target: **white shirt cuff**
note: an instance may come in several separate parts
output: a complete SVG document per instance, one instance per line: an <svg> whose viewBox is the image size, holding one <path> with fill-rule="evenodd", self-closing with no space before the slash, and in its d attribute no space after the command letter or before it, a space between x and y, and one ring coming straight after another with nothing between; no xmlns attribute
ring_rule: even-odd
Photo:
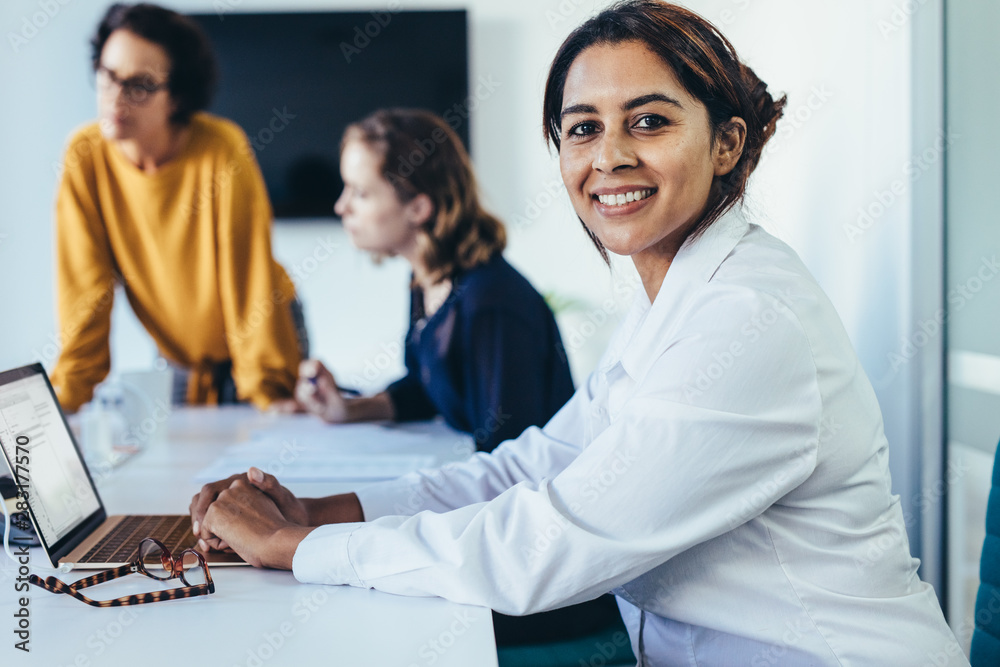
<svg viewBox="0 0 1000 667"><path fill-rule="evenodd" d="M363 524L357 523L342 523L321 526L312 531L298 546L293 557L293 573L296 579L303 583L342 585L349 585L357 587L366 587L357 574L351 561L349 551L349 544L351 533Z"/></svg>
<svg viewBox="0 0 1000 667"><path fill-rule="evenodd" d="M389 480L364 487L355 492L361 504L365 521L370 521L385 516L412 516L423 508L424 499L419 491L420 487L420 477L412 473L393 480Z"/></svg>

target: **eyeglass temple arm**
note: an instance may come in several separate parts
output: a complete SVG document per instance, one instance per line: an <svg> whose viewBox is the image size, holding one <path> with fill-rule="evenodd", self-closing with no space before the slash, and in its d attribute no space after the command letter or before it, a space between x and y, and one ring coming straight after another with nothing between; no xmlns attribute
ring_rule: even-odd
<svg viewBox="0 0 1000 667"><path fill-rule="evenodd" d="M133 562L120 567L100 572L72 583L64 585L70 588L79 589L99 584L126 575L137 572L137 567Z"/></svg>
<svg viewBox="0 0 1000 667"><path fill-rule="evenodd" d="M55 593L64 593L78 599L91 606L100 607L120 606L122 603L115 600L101 601L94 600L89 598L70 586L52 576L50 576L43 580L36 575L30 574L28 582Z"/></svg>
<svg viewBox="0 0 1000 667"><path fill-rule="evenodd" d="M28 582L55 593L65 593L89 605L97 607L115 607L207 595L215 592L213 584L204 584L123 597L109 600L94 600L89 598L70 586L52 576L48 577L43 581L38 575L30 574Z"/></svg>

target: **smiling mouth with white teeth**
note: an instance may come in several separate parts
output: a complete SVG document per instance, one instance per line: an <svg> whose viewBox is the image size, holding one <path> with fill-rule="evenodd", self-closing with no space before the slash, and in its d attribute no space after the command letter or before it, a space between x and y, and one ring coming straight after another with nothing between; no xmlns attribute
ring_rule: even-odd
<svg viewBox="0 0 1000 667"><path fill-rule="evenodd" d="M610 206L618 206L647 198L655 192L655 189L643 189L625 193L618 194L596 195L597 200L602 204Z"/></svg>

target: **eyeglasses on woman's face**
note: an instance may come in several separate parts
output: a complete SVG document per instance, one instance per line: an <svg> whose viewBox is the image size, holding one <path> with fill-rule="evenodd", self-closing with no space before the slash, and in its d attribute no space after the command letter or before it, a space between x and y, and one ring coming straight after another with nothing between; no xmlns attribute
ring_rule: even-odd
<svg viewBox="0 0 1000 667"><path fill-rule="evenodd" d="M102 94L109 94L120 89L126 101L130 104L140 106L148 102L152 96L168 87L168 81L157 82L152 75L148 74L125 78L121 78L117 73L102 64L97 67L96 74L96 82L98 91Z"/></svg>

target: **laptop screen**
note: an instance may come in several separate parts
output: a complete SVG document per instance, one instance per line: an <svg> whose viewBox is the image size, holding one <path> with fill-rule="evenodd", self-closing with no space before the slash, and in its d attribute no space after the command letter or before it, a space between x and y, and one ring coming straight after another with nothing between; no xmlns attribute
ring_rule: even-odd
<svg viewBox="0 0 1000 667"><path fill-rule="evenodd" d="M37 364L0 374L0 443L15 479L28 493L28 501L34 521L44 544L50 548L68 536L101 509L101 504L87 471L67 427L57 402L41 366Z"/></svg>

